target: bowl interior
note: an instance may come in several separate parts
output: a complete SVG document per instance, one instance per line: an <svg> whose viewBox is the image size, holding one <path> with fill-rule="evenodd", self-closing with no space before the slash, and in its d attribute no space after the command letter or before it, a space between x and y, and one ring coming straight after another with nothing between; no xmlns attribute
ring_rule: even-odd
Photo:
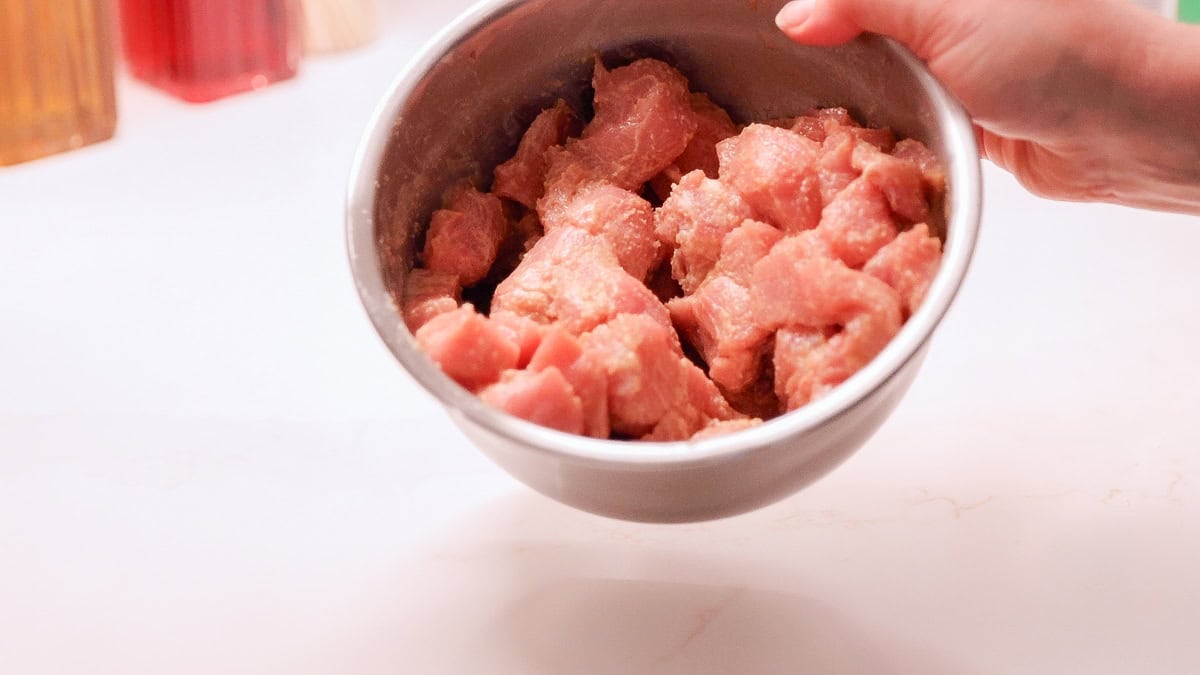
<svg viewBox="0 0 1200 675"><path fill-rule="evenodd" d="M784 417L793 426L810 426L839 412L878 385L920 349L949 304L963 276L974 242L979 206L978 156L968 118L913 56L887 39L868 35L837 49L794 45L777 30L772 20L783 0L491 0L475 6L433 40L400 77L378 113L357 158L348 211L351 262L364 304L385 342L412 375L444 403L481 422L542 446L627 445L589 439L564 442L561 436L491 410L447 379L416 347L396 308L425 224L445 189L467 177L488 188L492 168L512 154L526 126L538 112L561 97L584 111L594 60L599 56L611 67L645 55L663 58L688 76L693 90L706 92L741 122L796 115L814 106L843 106L869 126L889 126L901 136L920 139L939 156L949 173L944 264L924 305L882 355L831 395ZM790 434L769 424L730 436Z"/></svg>

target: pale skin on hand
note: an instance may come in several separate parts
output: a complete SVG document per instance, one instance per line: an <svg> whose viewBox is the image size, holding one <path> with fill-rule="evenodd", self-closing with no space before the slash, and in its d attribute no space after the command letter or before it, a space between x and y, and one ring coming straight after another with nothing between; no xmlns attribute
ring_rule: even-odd
<svg viewBox="0 0 1200 675"><path fill-rule="evenodd" d="M865 31L890 35L910 48L965 106L975 122L983 156L1017 176L1030 191L1050 198L1078 201L1103 201L1138 207L1200 214L1200 27L1178 24L1122 0L1010 0L1001 4L987 0L797 0L784 7L776 19L782 31L797 42L816 45L838 45Z"/></svg>

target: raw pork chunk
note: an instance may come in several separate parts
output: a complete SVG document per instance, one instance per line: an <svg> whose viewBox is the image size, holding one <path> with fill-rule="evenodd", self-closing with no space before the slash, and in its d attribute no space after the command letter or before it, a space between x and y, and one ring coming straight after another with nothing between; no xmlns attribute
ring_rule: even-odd
<svg viewBox="0 0 1200 675"><path fill-rule="evenodd" d="M494 195L481 193L473 188L467 188L449 202L447 208L433 212L422 256L427 270L457 275L461 287L471 286L483 279L495 261L502 241L510 228L501 201Z"/></svg>
<svg viewBox="0 0 1200 675"><path fill-rule="evenodd" d="M456 274L435 272L424 269L412 269L406 277L402 304L404 320L410 331L416 332L419 328L437 315L455 310L459 305L461 288Z"/></svg>
<svg viewBox="0 0 1200 675"><path fill-rule="evenodd" d="M555 106L540 113L523 136L516 153L511 159L498 166L494 171L493 194L517 202L532 210L544 192L546 169L546 154L549 149L564 142L572 130L578 123L578 118L565 101L559 100Z"/></svg>
<svg viewBox="0 0 1200 675"><path fill-rule="evenodd" d="M417 343L441 368L447 375L465 388L474 391L497 381L503 372L517 365L520 349L507 334L486 317L477 313L471 305L464 305L454 311L441 314L428 321L415 333Z"/></svg>
<svg viewBox="0 0 1200 675"><path fill-rule="evenodd" d="M697 170L685 175L655 215L655 228L658 240L675 252L671 260L672 275L686 293L694 292L707 277L716 262L726 235L755 214L738 193L719 181L707 178L702 171Z"/></svg>
<svg viewBox="0 0 1200 675"><path fill-rule="evenodd" d="M715 419L730 419L737 416L713 384L679 349L677 336L671 329L644 315L624 314L597 328L583 338L584 349L598 357L607 375L608 405L613 430L629 437L638 437L653 434L653 440L681 440L702 429Z"/></svg>
<svg viewBox="0 0 1200 675"><path fill-rule="evenodd" d="M927 226L922 223L902 233L892 242L883 248L864 266L863 271L883 281L898 291L903 300L906 313L911 314L919 307L941 263L941 243L939 239L931 235Z"/></svg>
<svg viewBox="0 0 1200 675"><path fill-rule="evenodd" d="M716 144L720 160L720 180L739 192L754 210L767 221L790 234L813 228L818 224L823 203L817 166L821 148L818 143L788 130L760 124L750 124L739 135Z"/></svg>
<svg viewBox="0 0 1200 675"><path fill-rule="evenodd" d="M718 177L719 162L715 144L738 134L738 129L727 112L704 94L691 94L691 106L697 126L697 130L685 149L672 165L668 167L651 181L652 188L661 201L670 196L672 188L684 175L696 170L703 171L708 178Z"/></svg>
<svg viewBox="0 0 1200 675"><path fill-rule="evenodd" d="M616 256L603 238L575 227L553 228L531 249L514 272L497 286L491 305L493 311L511 312L544 324L557 324L573 335L581 335L621 314L644 314L666 327L670 326L669 314L664 306L645 285L622 269Z"/></svg>
<svg viewBox="0 0 1200 675"><path fill-rule="evenodd" d="M841 261L817 256L804 256L799 238L790 238L775 246L769 254L755 265L751 285L752 313L756 322L765 327L777 329L775 359L777 393L791 410L846 379L876 356L899 330L902 323L901 299L897 291L873 276L848 268Z"/></svg>
<svg viewBox="0 0 1200 675"><path fill-rule="evenodd" d="M602 238L609 246L621 267L634 278L644 281L657 262L660 245L654 235L655 219L653 207L644 198L606 182L595 181L583 184L571 192L567 198L546 203L542 218L545 229L549 231L559 227L575 227Z"/></svg>
<svg viewBox="0 0 1200 675"><path fill-rule="evenodd" d="M697 129L686 79L677 71L661 61L644 59L610 71L597 61L593 78L595 116L578 140L568 141L563 150L550 150L550 181L570 164L580 164L590 178L605 180L625 189L640 189L644 183L670 165L683 153Z"/></svg>
<svg viewBox="0 0 1200 675"><path fill-rule="evenodd" d="M709 367L709 375L715 383L730 391L740 392L751 386L761 373L766 344L772 331L757 321L753 315L750 288L754 264L766 254L783 235L776 228L753 220L747 220L725 238L714 271L696 292L668 303L674 323L700 352Z"/></svg>

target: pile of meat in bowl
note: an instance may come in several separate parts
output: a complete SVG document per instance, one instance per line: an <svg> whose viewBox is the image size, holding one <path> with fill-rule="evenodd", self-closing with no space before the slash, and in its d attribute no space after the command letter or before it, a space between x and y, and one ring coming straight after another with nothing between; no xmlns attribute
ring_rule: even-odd
<svg viewBox="0 0 1200 675"><path fill-rule="evenodd" d="M740 125L704 94L690 92L685 76L660 60L644 59L610 70L596 63L592 115L588 122L561 100L531 123L513 157L496 168L490 193L465 184L450 191L430 219L418 266L408 273L403 294L404 319L421 347L450 378L502 411L561 431L601 438L674 441L739 430L807 404L850 377L881 351L920 304L939 266L945 175L931 151L914 139L897 140L890 130L861 127L843 108L816 109L798 117Z"/></svg>

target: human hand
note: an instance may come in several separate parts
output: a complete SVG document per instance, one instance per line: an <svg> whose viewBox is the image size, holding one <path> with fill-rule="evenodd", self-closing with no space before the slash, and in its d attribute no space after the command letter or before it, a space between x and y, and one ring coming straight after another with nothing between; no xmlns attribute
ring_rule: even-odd
<svg viewBox="0 0 1200 675"><path fill-rule="evenodd" d="M983 156L1013 173L1031 192L1052 198L1081 201L1106 201L1141 207L1200 213L1200 27L1179 25L1141 9L1126 0L1011 0L1002 4L984 0L798 0L785 6L776 19L781 29L796 42L817 45L838 45L865 31L887 34L908 46L961 101L975 121Z"/></svg>

